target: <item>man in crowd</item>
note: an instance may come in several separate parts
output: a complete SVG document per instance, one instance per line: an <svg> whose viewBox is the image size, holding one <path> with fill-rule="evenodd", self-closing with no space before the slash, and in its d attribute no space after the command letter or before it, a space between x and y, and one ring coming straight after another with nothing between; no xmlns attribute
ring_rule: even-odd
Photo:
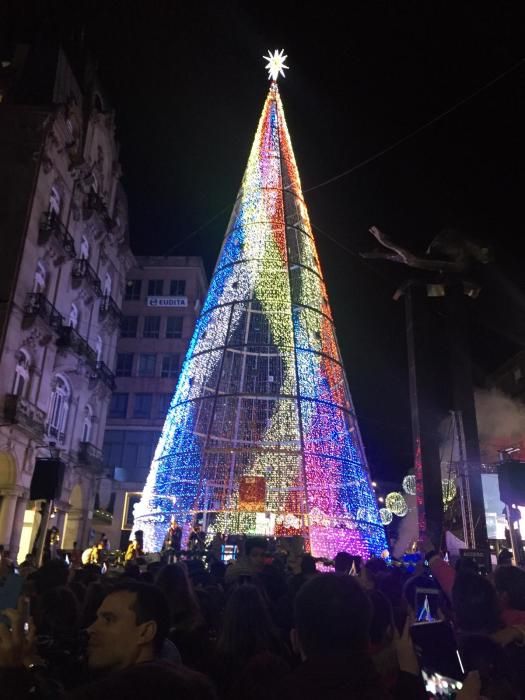
<svg viewBox="0 0 525 700"><path fill-rule="evenodd" d="M51 694L46 686L45 672L38 676L39 660L35 653L32 634L25 638L21 611L8 611L10 626L0 625L0 678L7 697L24 699L50 697L71 700L99 700L104 697L114 700L134 700L141 695L151 700L158 698L178 697L190 700L214 700L214 693L208 681L199 674L160 658L168 630L168 603L163 593L153 585L128 580L120 583L106 596L98 610L96 621L88 628L89 638L87 656L89 675L89 681L66 695L55 688Z"/></svg>

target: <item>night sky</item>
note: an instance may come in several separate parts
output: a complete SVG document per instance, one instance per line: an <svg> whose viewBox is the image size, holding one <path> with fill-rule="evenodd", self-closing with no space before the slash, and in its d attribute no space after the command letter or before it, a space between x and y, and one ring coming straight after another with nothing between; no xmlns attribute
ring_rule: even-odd
<svg viewBox="0 0 525 700"><path fill-rule="evenodd" d="M525 63L402 144L325 187L317 185L351 168L402 139L515 66L524 54L524 19L519 2L352 2L344 9L336 2L202 2L93 0L89 2L46 2L30 4L11 3L9 39L29 37L45 25L47 34L82 42L94 57L110 101L116 110L125 186L129 199L131 243L136 254L201 254L211 274L238 189L268 87L262 56L270 49L285 48L290 69L279 85L306 198L316 236L346 369L374 477L397 480L410 468L412 459L407 385L404 308L391 297L407 271L386 262L362 260L357 253L377 247L367 228L375 223L395 240L421 253L440 230L452 227L492 244L495 262L484 276L484 289L472 313L472 350L477 381L525 344L523 146Z"/></svg>

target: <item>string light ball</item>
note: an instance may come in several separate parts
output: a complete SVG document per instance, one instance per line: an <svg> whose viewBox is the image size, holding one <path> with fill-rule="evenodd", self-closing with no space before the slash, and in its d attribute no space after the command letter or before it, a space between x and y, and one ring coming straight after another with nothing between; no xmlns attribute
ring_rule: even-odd
<svg viewBox="0 0 525 700"><path fill-rule="evenodd" d="M443 479L442 482L443 500L444 504L448 504L452 502L457 494L457 487L455 481L451 479Z"/></svg>
<svg viewBox="0 0 525 700"><path fill-rule="evenodd" d="M379 509L379 513L382 525L386 526L390 524L391 523L393 519L393 515L392 511L388 508L384 507L386 508L383 508Z"/></svg>
<svg viewBox="0 0 525 700"><path fill-rule="evenodd" d="M386 495L385 502L386 507L392 511L396 515L400 517L404 517L408 512L408 507L404 497L400 492L392 492Z"/></svg>
<svg viewBox="0 0 525 700"><path fill-rule="evenodd" d="M404 477L402 483L402 487L406 494L411 495L416 495L416 480L415 475L409 474Z"/></svg>

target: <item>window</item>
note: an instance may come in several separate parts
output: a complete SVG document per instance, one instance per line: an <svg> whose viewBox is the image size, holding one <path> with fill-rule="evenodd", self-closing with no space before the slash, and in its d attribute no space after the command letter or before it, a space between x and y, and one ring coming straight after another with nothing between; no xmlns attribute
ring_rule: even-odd
<svg viewBox="0 0 525 700"><path fill-rule="evenodd" d="M128 393L113 393L111 399L109 411L109 418L126 418L127 414L128 400Z"/></svg>
<svg viewBox="0 0 525 700"><path fill-rule="evenodd" d="M81 442L90 442L93 419L93 412L91 407L88 403L85 408L85 415L82 430Z"/></svg>
<svg viewBox="0 0 525 700"><path fill-rule="evenodd" d="M168 354L163 356L162 362L161 377L168 378L175 378L178 376L179 368L179 354Z"/></svg>
<svg viewBox="0 0 525 700"><path fill-rule="evenodd" d="M128 280L126 284L125 300L140 300L141 294L142 280Z"/></svg>
<svg viewBox="0 0 525 700"><path fill-rule="evenodd" d="M44 293L46 285L46 279L47 275L45 266L43 262L39 261L37 264L34 276L33 291L35 293Z"/></svg>
<svg viewBox="0 0 525 700"><path fill-rule="evenodd" d="M117 377L122 377L131 376L132 372L133 358L133 353L117 353L116 374Z"/></svg>
<svg viewBox="0 0 525 700"><path fill-rule="evenodd" d="M46 427L46 432L49 437L55 438L57 442L63 443L65 439L65 431L71 393L68 385L64 379L56 376L50 400L50 405L48 413L48 421Z"/></svg>
<svg viewBox="0 0 525 700"><path fill-rule="evenodd" d="M79 314L77 306L75 304L71 304L71 306L69 316L69 326L74 329L77 329L79 321Z"/></svg>
<svg viewBox="0 0 525 700"><path fill-rule="evenodd" d="M167 318L166 338L182 338L183 317L181 316L173 316Z"/></svg>
<svg viewBox="0 0 525 700"><path fill-rule="evenodd" d="M109 297L111 296L112 288L112 281L111 277L109 273L106 273L104 279L103 292L104 296Z"/></svg>
<svg viewBox="0 0 525 700"><path fill-rule="evenodd" d="M148 280L148 296L161 296L163 293L163 280Z"/></svg>
<svg viewBox="0 0 525 700"><path fill-rule="evenodd" d="M53 185L50 192L49 203L49 213L58 216L60 215L61 207L61 197L59 189L56 185Z"/></svg>
<svg viewBox="0 0 525 700"><path fill-rule="evenodd" d="M138 316L123 316L121 324L121 329L120 334L122 338L135 338L137 334L138 320Z"/></svg>
<svg viewBox="0 0 525 700"><path fill-rule="evenodd" d="M171 280L170 285L170 296L184 296L185 294L186 280Z"/></svg>
<svg viewBox="0 0 525 700"><path fill-rule="evenodd" d="M136 481L145 482L160 435L158 431L140 430L115 430L109 429L105 431L103 453L104 463L112 468L116 467L124 470L123 478L127 481Z"/></svg>
<svg viewBox="0 0 525 700"><path fill-rule="evenodd" d="M24 350L19 350L17 354L17 364L15 370L15 375L13 387L13 394L23 398L26 392L29 378L30 359L28 353Z"/></svg>
<svg viewBox="0 0 525 700"><path fill-rule="evenodd" d="M158 417L164 419L166 418L168 412L172 397L172 393L168 394L166 393L164 394L159 394L158 399L158 403L157 407L158 411Z"/></svg>
<svg viewBox="0 0 525 700"><path fill-rule="evenodd" d="M160 316L146 316L144 319L143 338L159 338L160 332Z"/></svg>
<svg viewBox="0 0 525 700"><path fill-rule="evenodd" d="M103 343L101 337L97 335L95 343L95 350L96 354L97 362L101 362L102 360Z"/></svg>
<svg viewBox="0 0 525 700"><path fill-rule="evenodd" d="M149 354L140 354L139 357L138 376L145 377L150 377L155 375L156 355L147 353Z"/></svg>
<svg viewBox="0 0 525 700"><path fill-rule="evenodd" d="M82 236L80 248L80 258L83 259L88 260L89 258L89 243L86 237Z"/></svg>
<svg viewBox="0 0 525 700"><path fill-rule="evenodd" d="M152 393L136 393L134 399L134 403L133 418L150 418L151 413L152 401Z"/></svg>

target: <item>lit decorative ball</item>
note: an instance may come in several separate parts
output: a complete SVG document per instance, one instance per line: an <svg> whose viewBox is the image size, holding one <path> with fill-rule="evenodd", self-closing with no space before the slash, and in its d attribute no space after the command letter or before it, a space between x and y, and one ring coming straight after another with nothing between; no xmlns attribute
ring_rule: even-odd
<svg viewBox="0 0 525 700"><path fill-rule="evenodd" d="M385 526L391 523L393 519L393 515L392 511L388 508L381 508L380 510L379 508L379 513L381 521L381 523Z"/></svg>
<svg viewBox="0 0 525 700"><path fill-rule="evenodd" d="M409 474L404 477L402 483L403 488L405 492L409 495L416 495L416 479L414 475Z"/></svg>
<svg viewBox="0 0 525 700"><path fill-rule="evenodd" d="M455 497L457 493L457 489L455 481L451 479L442 479L443 500L444 504L450 503Z"/></svg>
<svg viewBox="0 0 525 700"><path fill-rule="evenodd" d="M386 507L390 509L394 514L400 517L404 517L408 512L408 507L404 497L400 492L392 492L386 495L385 502Z"/></svg>

